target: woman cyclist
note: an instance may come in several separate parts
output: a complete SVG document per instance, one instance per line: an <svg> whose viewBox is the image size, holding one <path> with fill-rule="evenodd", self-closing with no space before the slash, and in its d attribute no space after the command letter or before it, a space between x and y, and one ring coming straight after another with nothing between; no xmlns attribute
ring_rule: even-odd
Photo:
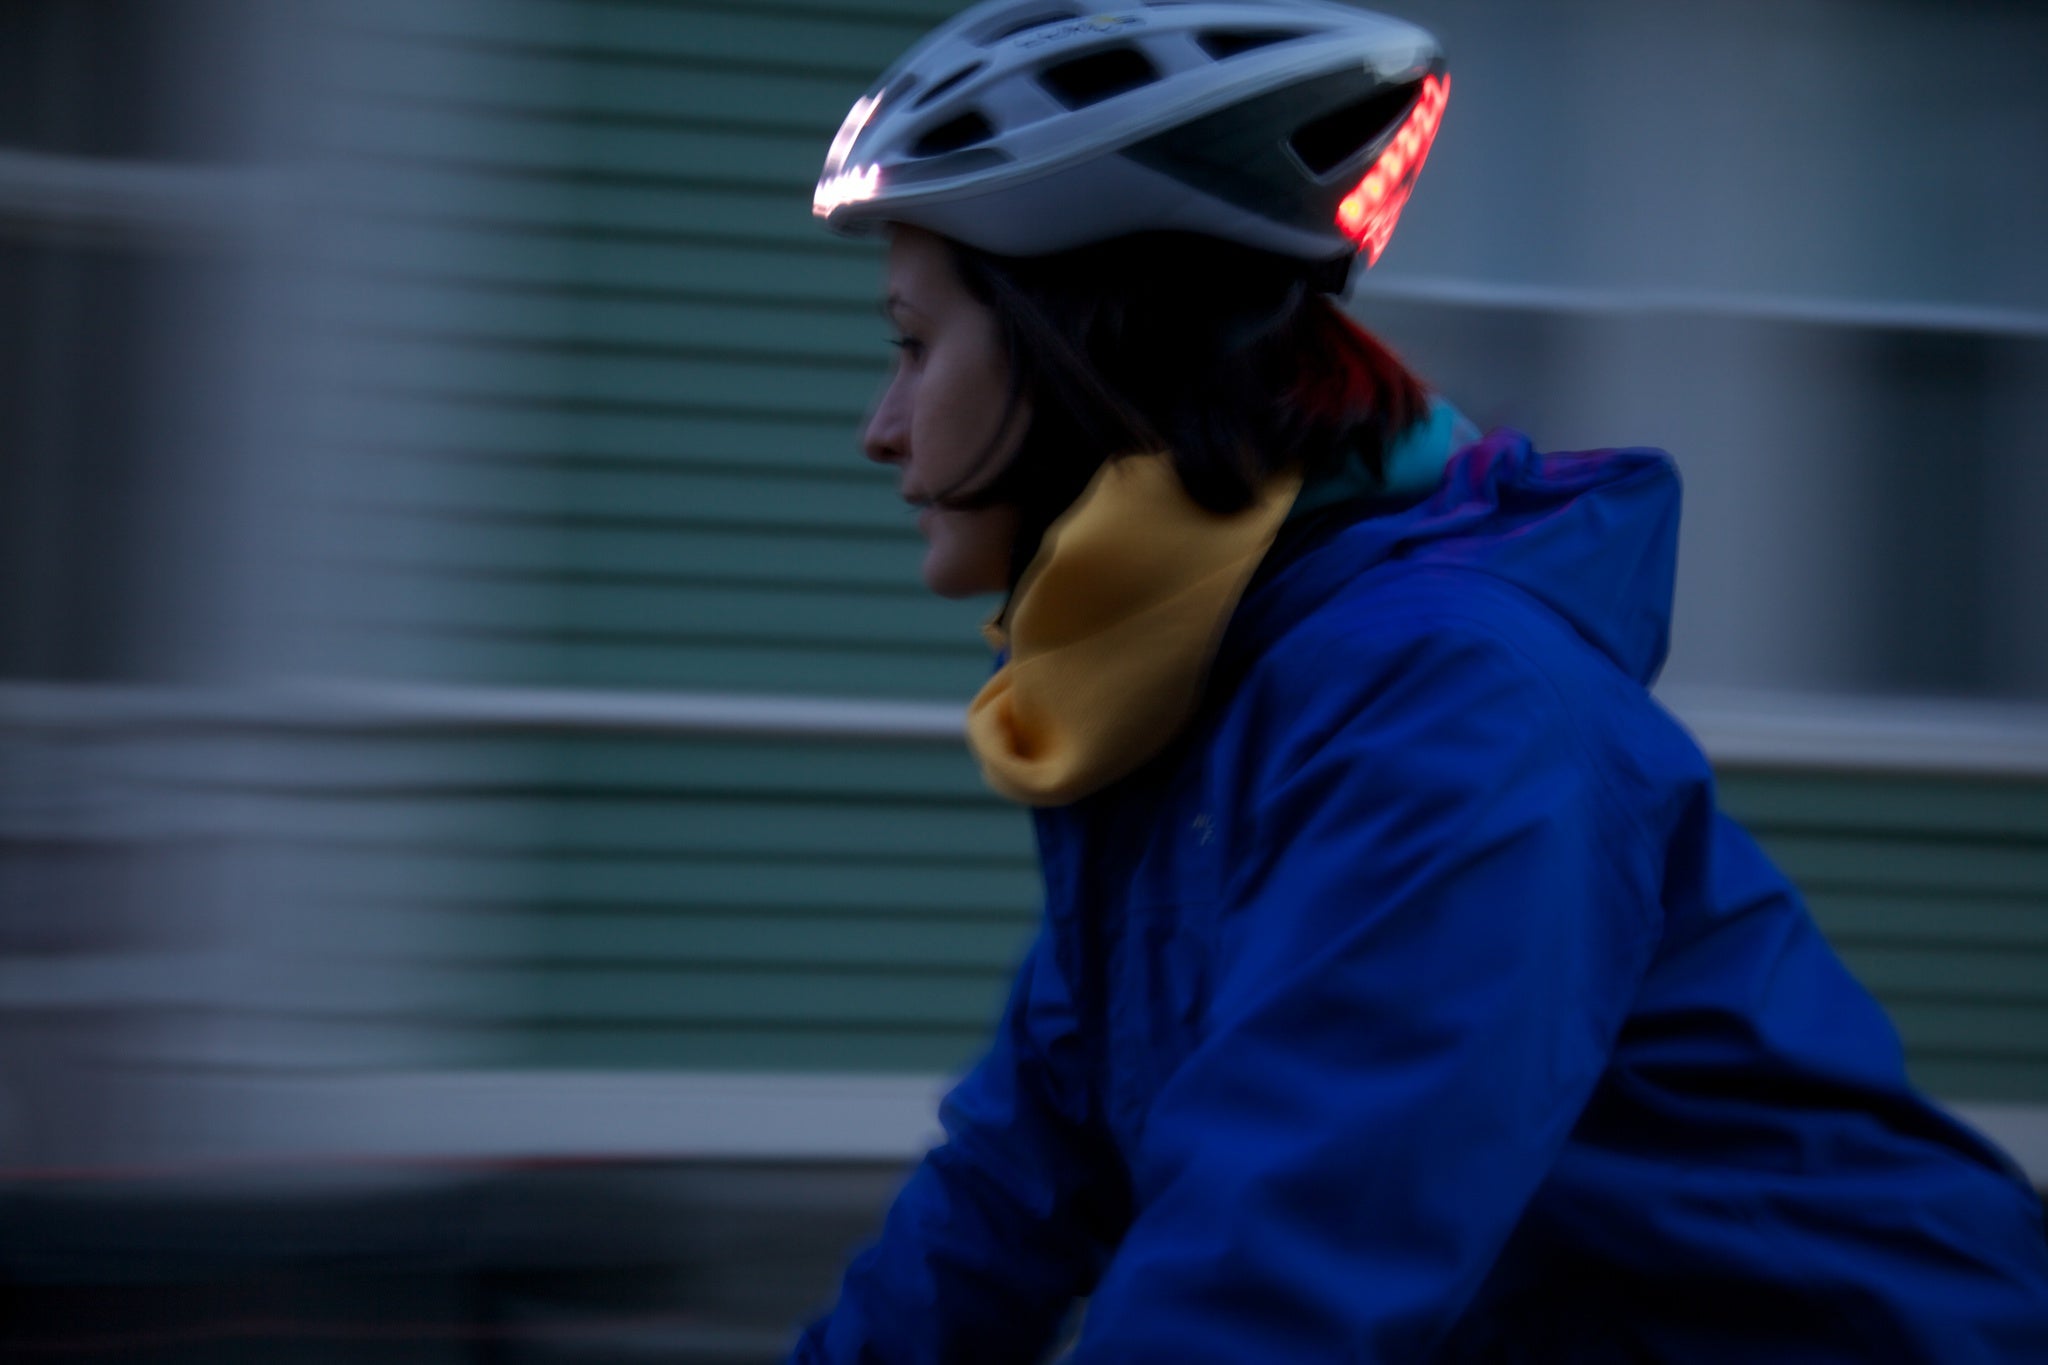
<svg viewBox="0 0 2048 1365"><path fill-rule="evenodd" d="M1708 763L1645 691L1664 657L1678 508L1674 471L1653 451L1542 455L1512 431L1481 437L1332 304L1352 265L1382 250L1444 114L1450 81L1436 42L1409 24L1315 0L1137 4L1103 15L1048 0L992 0L937 28L876 82L834 139L813 205L832 230L887 234L885 303L902 355L863 441L920 511L926 584L941 594L1007 593L991 632L1000 664L970 709L970 742L992 786L1035 810L1047 910L987 1054L944 1103L945 1141L924 1157L797 1362L1033 1361L1084 1297L1074 1362L2048 1360L2048 1256L2039 1203L2005 1157L1910 1089L1893 1029L1824 943L1791 887L1716 806Z"/></svg>

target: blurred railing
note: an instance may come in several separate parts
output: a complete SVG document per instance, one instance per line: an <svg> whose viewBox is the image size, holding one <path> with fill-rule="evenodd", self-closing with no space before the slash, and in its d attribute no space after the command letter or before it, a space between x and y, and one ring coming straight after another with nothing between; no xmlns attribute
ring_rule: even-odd
<svg viewBox="0 0 2048 1365"><path fill-rule="evenodd" d="M959 743L964 739L964 708L952 704L870 698L807 697L328 680L249 687L54 686L0 683L0 728L24 733L185 731L370 730L393 732L476 728L638 734L720 734ZM2020 703L1956 702L1689 691L1663 698L1718 767L2048 777L2048 707Z"/></svg>

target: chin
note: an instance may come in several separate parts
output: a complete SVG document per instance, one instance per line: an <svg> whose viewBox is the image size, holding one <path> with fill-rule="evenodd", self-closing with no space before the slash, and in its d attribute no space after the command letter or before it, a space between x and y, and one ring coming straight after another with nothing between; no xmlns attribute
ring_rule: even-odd
<svg viewBox="0 0 2048 1365"><path fill-rule="evenodd" d="M965 566L953 563L934 563L935 556L927 559L922 572L923 580L928 590L937 596L949 599L962 599L1002 592L1007 588L1006 576L1000 573L989 574L979 566Z"/></svg>

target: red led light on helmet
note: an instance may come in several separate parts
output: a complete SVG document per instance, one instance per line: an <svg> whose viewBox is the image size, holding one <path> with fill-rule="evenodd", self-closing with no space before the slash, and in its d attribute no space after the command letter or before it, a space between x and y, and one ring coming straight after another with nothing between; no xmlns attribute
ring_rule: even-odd
<svg viewBox="0 0 2048 1365"><path fill-rule="evenodd" d="M1449 94L1449 75L1445 73L1424 76L1419 96L1400 127L1356 187L1339 204L1335 220L1340 229L1367 253L1369 266L1376 263L1387 244L1436 135Z"/></svg>

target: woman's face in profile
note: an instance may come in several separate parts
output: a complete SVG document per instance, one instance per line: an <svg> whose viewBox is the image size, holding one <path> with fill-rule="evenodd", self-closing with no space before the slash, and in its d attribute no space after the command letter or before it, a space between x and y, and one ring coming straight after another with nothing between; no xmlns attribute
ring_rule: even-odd
<svg viewBox="0 0 2048 1365"><path fill-rule="evenodd" d="M993 311L976 299L959 279L943 240L929 232L907 227L892 229L885 276L884 310L897 334L899 363L864 431L863 448L868 457L897 469L900 495L919 509L918 524L928 546L921 573L928 588L943 597L1005 591L1019 517L1014 507L951 508L932 501L973 493L998 474L1017 447L1029 418L1022 405L1003 426L1010 374Z"/></svg>

